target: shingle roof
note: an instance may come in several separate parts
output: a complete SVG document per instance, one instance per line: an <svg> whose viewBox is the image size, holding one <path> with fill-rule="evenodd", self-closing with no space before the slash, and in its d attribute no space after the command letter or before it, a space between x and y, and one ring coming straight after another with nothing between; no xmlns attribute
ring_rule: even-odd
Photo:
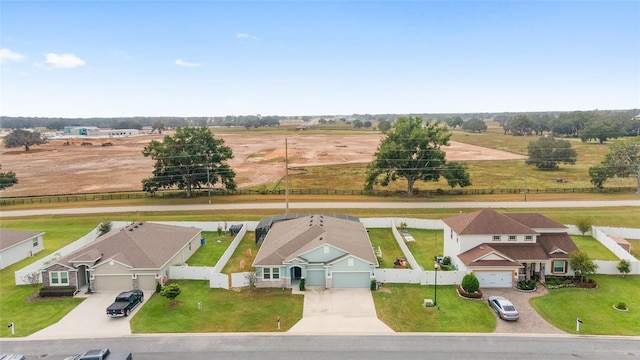
<svg viewBox="0 0 640 360"><path fill-rule="evenodd" d="M330 216L326 217L320 214L316 214L284 221L273 224L259 250L252 266L261 266L280 265L306 252L326 244L339 248L357 257L376 265L378 264L369 238L366 229L362 223Z"/></svg>
<svg viewBox="0 0 640 360"><path fill-rule="evenodd" d="M540 214L536 213L504 213L503 215L513 219L526 226L530 228L534 228L541 229L545 228L550 229L559 229L566 228L566 226L544 216Z"/></svg>
<svg viewBox="0 0 640 360"><path fill-rule="evenodd" d="M26 231L20 230L4 229L0 229L0 251L10 247L45 233L43 232Z"/></svg>
<svg viewBox="0 0 640 360"><path fill-rule="evenodd" d="M548 256L548 258L568 258L568 254L572 254L570 253L579 250L571 238L567 233L546 233L538 236L537 239L537 243L541 245ZM554 252L557 250L562 250L562 252Z"/></svg>
<svg viewBox="0 0 640 360"><path fill-rule="evenodd" d="M486 209L463 214L443 219L443 222L460 235L478 235L501 234L528 234L535 235L537 232L510 217L490 209Z"/></svg>
<svg viewBox="0 0 640 360"><path fill-rule="evenodd" d="M498 252L498 256L503 259L497 260L496 259L490 260L480 260L484 257L497 252L493 245L486 244L482 244L458 255L458 257L466 266L499 266L520 267L520 264L512 258L504 257L507 254L502 254L503 256Z"/></svg>
<svg viewBox="0 0 640 360"><path fill-rule="evenodd" d="M137 222L120 229L114 230L102 236L91 243L58 260L58 263L70 266L78 262L91 262L97 260L94 266L104 263L110 260L115 260L133 268L159 269L193 239L200 234L201 230L193 227L187 227L141 222Z"/></svg>

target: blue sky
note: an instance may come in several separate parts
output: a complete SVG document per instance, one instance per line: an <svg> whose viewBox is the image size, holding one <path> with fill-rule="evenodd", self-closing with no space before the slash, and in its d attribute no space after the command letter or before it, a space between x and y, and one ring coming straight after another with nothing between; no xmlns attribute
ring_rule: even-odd
<svg viewBox="0 0 640 360"><path fill-rule="evenodd" d="M290 1L286 2L266 1L24 1L0 0L0 115L14 116L85 117L156 116L295 115L549 111L640 108L640 2L588 1L469 1Z"/></svg>

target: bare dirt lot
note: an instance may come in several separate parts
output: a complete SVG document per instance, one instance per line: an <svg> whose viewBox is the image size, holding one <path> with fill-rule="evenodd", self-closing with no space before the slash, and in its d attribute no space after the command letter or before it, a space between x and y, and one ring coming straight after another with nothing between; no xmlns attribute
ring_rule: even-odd
<svg viewBox="0 0 640 360"><path fill-rule="evenodd" d="M33 147L28 153L22 148L5 149L3 143L0 152L0 162L3 172L14 171L20 183L0 192L3 197L121 191L141 189L141 180L152 176L153 160L142 155L142 150L152 139L159 140L168 133L160 135L145 135L123 138L99 139L72 139L67 146L67 140L52 140L47 144ZM236 182L239 188L272 183L284 176L285 135L233 134L215 134L215 137L224 139L226 145L232 148L234 158L228 163L236 173ZM321 135L301 132L287 136L289 167L357 163L371 162L381 138L381 135ZM494 160L521 159L520 155L451 141L451 146L445 148L448 161ZM109 146L103 146L104 143L113 143Z"/></svg>

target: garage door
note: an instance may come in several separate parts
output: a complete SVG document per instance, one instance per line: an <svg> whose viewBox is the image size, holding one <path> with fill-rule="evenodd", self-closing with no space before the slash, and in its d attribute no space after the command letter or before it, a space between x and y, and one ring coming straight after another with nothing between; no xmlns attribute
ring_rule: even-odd
<svg viewBox="0 0 640 360"><path fill-rule="evenodd" d="M143 290L155 290L157 281L155 278L155 275L138 275L138 289Z"/></svg>
<svg viewBox="0 0 640 360"><path fill-rule="evenodd" d="M370 288L370 272L333 272L332 275L333 278L332 285L333 288Z"/></svg>
<svg viewBox="0 0 640 360"><path fill-rule="evenodd" d="M306 285L311 286L325 286L326 284L325 274L325 270L307 270Z"/></svg>
<svg viewBox="0 0 640 360"><path fill-rule="evenodd" d="M512 272L508 271L486 272L479 271L474 273L478 279L481 288L499 288L512 287Z"/></svg>
<svg viewBox="0 0 640 360"><path fill-rule="evenodd" d="M94 287L96 291L107 291L111 290L120 291L130 290L132 286L132 279L130 275L124 276L95 276L94 281Z"/></svg>

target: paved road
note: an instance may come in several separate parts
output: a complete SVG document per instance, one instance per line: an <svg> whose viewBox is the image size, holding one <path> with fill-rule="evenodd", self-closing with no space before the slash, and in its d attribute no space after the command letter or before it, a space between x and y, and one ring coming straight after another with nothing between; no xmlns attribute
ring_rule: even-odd
<svg viewBox="0 0 640 360"><path fill-rule="evenodd" d="M460 208L576 208L640 206L640 199L638 200L594 201L560 201L494 202L301 202L289 203L288 209L298 210L321 209L356 209L363 208L396 209ZM0 218L5 217L36 216L44 215L106 213L141 212L186 211L221 210L265 209L280 209L285 210L286 206L284 203L277 203L249 203L215 204L169 205L147 206L90 207L83 208L45 209L0 211Z"/></svg>

